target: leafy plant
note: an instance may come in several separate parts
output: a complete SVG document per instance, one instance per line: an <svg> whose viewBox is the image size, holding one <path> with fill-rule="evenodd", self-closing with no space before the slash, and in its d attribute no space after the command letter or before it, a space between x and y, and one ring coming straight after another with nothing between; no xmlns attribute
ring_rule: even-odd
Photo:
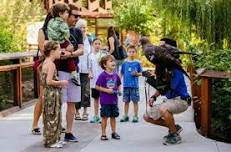
<svg viewBox="0 0 231 152"><path fill-rule="evenodd" d="M2 17L0 17L0 52L7 52L7 51L12 49L13 33L12 34L7 24L6 18Z"/></svg>
<svg viewBox="0 0 231 152"><path fill-rule="evenodd" d="M0 2L0 10L1 8L0 17L0 29L2 30L0 34L4 34L7 36L0 36L0 52L19 51L25 51L26 45L26 31L27 25L29 22L33 22L38 21L42 18L43 13L41 4L41 0L26 1L18 0L8 1L4 0ZM2 43L5 42L7 43Z"/></svg>
<svg viewBox="0 0 231 152"><path fill-rule="evenodd" d="M115 19L117 23L118 26L122 29L134 31L142 35L148 35L152 32L154 31L155 21L154 23L153 9L151 5L149 0L141 0L143 1L137 0L129 0L121 1L122 0L118 1L117 0L116 5L118 7L114 7Z"/></svg>
<svg viewBox="0 0 231 152"><path fill-rule="evenodd" d="M200 54L196 62L196 67L200 67L220 71L227 71L231 72L231 11L227 11L231 9L231 1L219 0L160 0L156 1L152 1L152 5L157 13L157 17L161 19L161 36L176 39L178 43L178 47L184 50L195 52ZM212 107L211 111L212 115L211 127L211 136L216 139L230 142L231 122L231 79L226 79L220 80L214 78L212 88ZM183 64L188 58L183 57Z"/></svg>

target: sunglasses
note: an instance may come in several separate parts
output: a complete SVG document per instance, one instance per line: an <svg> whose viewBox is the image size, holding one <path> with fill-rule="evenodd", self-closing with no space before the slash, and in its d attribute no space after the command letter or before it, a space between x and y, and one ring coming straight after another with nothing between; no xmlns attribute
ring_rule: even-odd
<svg viewBox="0 0 231 152"><path fill-rule="evenodd" d="M75 18L78 18L82 15L72 14Z"/></svg>

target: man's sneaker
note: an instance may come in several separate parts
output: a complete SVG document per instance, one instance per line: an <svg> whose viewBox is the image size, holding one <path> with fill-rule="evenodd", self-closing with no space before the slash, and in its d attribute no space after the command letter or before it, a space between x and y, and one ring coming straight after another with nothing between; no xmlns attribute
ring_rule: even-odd
<svg viewBox="0 0 231 152"><path fill-rule="evenodd" d="M112 133L111 137L112 135L112 139L120 140L120 136L116 133L114 133L116 132Z"/></svg>
<svg viewBox="0 0 231 152"><path fill-rule="evenodd" d="M176 124L175 127L176 127L176 131L179 135L183 130L183 129L180 125Z"/></svg>
<svg viewBox="0 0 231 152"><path fill-rule="evenodd" d="M120 118L120 122L128 122L129 121L129 117L127 116L123 116L121 120Z"/></svg>
<svg viewBox="0 0 231 152"><path fill-rule="evenodd" d="M99 116L93 116L93 119L89 122L92 123L100 123L100 119Z"/></svg>
<svg viewBox="0 0 231 152"><path fill-rule="evenodd" d="M71 133L65 133L64 140L64 141L71 142L78 142L78 139Z"/></svg>
<svg viewBox="0 0 231 152"><path fill-rule="evenodd" d="M139 120L140 119L136 116L134 116L132 121L133 123L137 123Z"/></svg>
<svg viewBox="0 0 231 152"><path fill-rule="evenodd" d="M169 134L166 138L167 139L163 141L163 144L166 145L173 144L171 145L176 144L180 144L181 142L181 138L179 134L177 133L173 133Z"/></svg>
<svg viewBox="0 0 231 152"><path fill-rule="evenodd" d="M183 128L179 125L177 124L175 125L176 129L176 133L179 134L183 131ZM165 141L170 134L170 132L169 130L169 134L163 137L163 141L164 139Z"/></svg>

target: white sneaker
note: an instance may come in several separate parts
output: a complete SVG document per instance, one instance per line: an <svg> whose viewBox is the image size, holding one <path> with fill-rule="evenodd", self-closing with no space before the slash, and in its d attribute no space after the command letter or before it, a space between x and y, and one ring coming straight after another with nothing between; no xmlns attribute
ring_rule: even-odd
<svg viewBox="0 0 231 152"><path fill-rule="evenodd" d="M62 142L58 141L60 142L57 142L49 146L49 148L63 148L63 146Z"/></svg>

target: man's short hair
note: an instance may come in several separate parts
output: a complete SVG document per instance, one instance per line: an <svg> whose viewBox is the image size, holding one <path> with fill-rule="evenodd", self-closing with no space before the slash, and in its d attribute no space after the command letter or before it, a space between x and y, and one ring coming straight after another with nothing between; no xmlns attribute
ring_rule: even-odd
<svg viewBox="0 0 231 152"><path fill-rule="evenodd" d="M68 5L70 9L69 10L69 14L73 13L72 12L72 10L81 11L81 7L74 3L69 3Z"/></svg>
<svg viewBox="0 0 231 152"><path fill-rule="evenodd" d="M177 47L177 44L175 40L168 38L163 38L159 41L164 41L165 43L174 47Z"/></svg>

